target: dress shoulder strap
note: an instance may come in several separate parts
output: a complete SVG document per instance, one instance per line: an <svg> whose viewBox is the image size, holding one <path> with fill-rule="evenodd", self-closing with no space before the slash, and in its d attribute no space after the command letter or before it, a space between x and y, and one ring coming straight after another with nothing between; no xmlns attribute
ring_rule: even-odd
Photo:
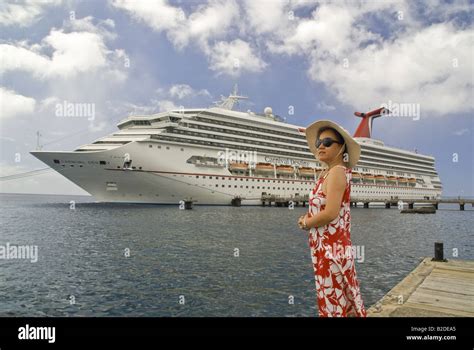
<svg viewBox="0 0 474 350"><path fill-rule="evenodd" d="M346 169L348 168L342 165L337 165L333 167L341 167L345 169Z"/></svg>

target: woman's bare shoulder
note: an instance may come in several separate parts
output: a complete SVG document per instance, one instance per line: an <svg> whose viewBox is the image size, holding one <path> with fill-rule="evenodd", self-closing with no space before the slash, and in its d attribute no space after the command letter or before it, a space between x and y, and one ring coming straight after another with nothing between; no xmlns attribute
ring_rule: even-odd
<svg viewBox="0 0 474 350"><path fill-rule="evenodd" d="M333 168L329 170L328 179L328 180L337 184L345 184L346 180L346 173L345 168L341 167L333 167Z"/></svg>
<svg viewBox="0 0 474 350"><path fill-rule="evenodd" d="M329 170L329 174L345 174L346 170L346 168L341 166L336 166L334 167Z"/></svg>

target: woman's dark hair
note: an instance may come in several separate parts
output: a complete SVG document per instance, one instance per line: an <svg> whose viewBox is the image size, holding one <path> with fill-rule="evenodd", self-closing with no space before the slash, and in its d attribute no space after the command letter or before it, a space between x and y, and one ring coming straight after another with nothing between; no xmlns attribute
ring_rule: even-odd
<svg viewBox="0 0 474 350"><path fill-rule="evenodd" d="M341 145L345 143L345 141L341 134L338 131L331 127L327 126L319 129L317 135L317 139L319 139L322 132L330 130L331 131L335 134L336 138L337 141L341 143ZM344 147L343 153L345 153L347 151L347 147L345 144Z"/></svg>

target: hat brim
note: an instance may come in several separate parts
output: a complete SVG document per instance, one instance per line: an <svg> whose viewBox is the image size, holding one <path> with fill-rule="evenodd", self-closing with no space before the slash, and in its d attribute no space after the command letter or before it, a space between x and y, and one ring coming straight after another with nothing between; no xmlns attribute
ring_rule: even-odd
<svg viewBox="0 0 474 350"><path fill-rule="evenodd" d="M346 150L348 154L348 161L344 163L347 167L352 168L357 164L360 158L361 151L361 147L349 133L343 128L337 124L329 120L320 120L313 123L307 127L305 131L308 144L310 150L319 162L316 145L316 141L318 134L319 130L324 127L328 127L332 128L340 133L343 138L346 145Z"/></svg>

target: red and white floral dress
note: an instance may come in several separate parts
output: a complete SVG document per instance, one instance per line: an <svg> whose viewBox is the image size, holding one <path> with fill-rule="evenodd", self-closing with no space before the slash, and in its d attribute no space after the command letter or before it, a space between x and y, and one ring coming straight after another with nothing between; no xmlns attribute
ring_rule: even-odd
<svg viewBox="0 0 474 350"><path fill-rule="evenodd" d="M341 166L345 169L346 179L346 186L338 216L327 225L311 228L309 235L309 242L315 276L316 290L320 317L345 317L350 316L365 317L366 313L360 292L359 284L356 275L350 232L350 197L352 173L351 169ZM327 174L318 180L309 197L309 213L310 217L325 209L326 197L322 190L322 186Z"/></svg>

